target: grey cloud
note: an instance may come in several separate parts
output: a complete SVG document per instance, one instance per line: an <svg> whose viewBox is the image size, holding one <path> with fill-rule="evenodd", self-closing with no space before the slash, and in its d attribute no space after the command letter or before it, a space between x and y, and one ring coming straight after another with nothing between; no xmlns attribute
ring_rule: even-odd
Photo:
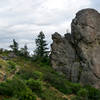
<svg viewBox="0 0 100 100"><path fill-rule="evenodd" d="M76 12L82 8L90 7L94 7L97 3L96 2L100 3L97 1L99 0L94 1L94 3L90 0L69 0L48 0L1 0L0 3L0 41L0 47L2 46L6 49L11 42L14 37L20 44L20 48L21 47L26 43L27 43L30 51L34 49L35 48L35 44L34 41L36 37L41 30L45 33L47 42L49 43L49 46L52 42L51 38L51 34L52 34L56 31L62 34L66 33L66 31L67 27L70 31L70 24L72 19L75 15ZM93 4L95 5L92 5ZM98 7L99 9L99 6Z"/></svg>

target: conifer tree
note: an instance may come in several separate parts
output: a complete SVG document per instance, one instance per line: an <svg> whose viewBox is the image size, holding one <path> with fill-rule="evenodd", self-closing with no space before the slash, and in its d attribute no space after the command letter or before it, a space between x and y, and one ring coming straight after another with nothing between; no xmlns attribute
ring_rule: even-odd
<svg viewBox="0 0 100 100"><path fill-rule="evenodd" d="M29 55L28 48L26 44L25 44L23 49L22 47L20 51L21 55L28 57Z"/></svg>
<svg viewBox="0 0 100 100"><path fill-rule="evenodd" d="M12 50L14 53L18 53L18 47L19 49L18 44L14 38L13 40L13 44L9 46Z"/></svg>
<svg viewBox="0 0 100 100"><path fill-rule="evenodd" d="M35 39L36 45L35 55L38 57L46 57L48 55L47 52L47 48L48 50L47 46L48 44L46 42L44 33L41 31L38 36L36 40Z"/></svg>

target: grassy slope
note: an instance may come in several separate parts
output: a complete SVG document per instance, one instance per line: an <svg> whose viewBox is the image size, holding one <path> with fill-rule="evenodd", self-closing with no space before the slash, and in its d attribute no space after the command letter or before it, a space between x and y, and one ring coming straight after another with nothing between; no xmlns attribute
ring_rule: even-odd
<svg viewBox="0 0 100 100"><path fill-rule="evenodd" d="M30 70L29 71L29 72L32 71L37 71L42 72L43 75L47 75L45 74L49 72L52 72L50 73L55 72L50 66L44 64L37 61L38 62L33 62L28 59L24 59L23 57L19 57L12 60L17 63L17 64L21 66L20 69ZM64 95L66 94L64 94L58 90L54 87L52 86L47 82L43 80L44 86L44 94L46 98L44 99L47 100L67 100L67 96Z"/></svg>
<svg viewBox="0 0 100 100"><path fill-rule="evenodd" d="M13 58L8 60L4 60L0 57L0 80L2 83L2 77L4 77L3 75L7 74L7 79L12 79L14 76L22 80L26 80L25 81L29 79L30 78L34 78L32 77L31 77L31 73L36 72L41 72L43 76L43 78L41 80L43 84L43 90L41 96L40 94L36 94L37 96L37 100L71 100L71 98L77 95L80 96L81 94L83 98L82 99L72 99L75 100L86 100L88 99L84 99L84 96L87 96L87 92L89 92L88 96L89 98L88 100L100 100L99 97L100 99L100 91L93 88L87 87L87 88L82 86L79 84L74 84L70 82L67 81L64 75L60 75L59 73L55 72L53 68L51 68L51 66L46 64L45 62L43 63L39 61L33 62L35 61L30 60L29 58L19 57ZM16 70L14 71L9 70L9 65L8 63L9 61L15 63L16 65ZM0 100L9 100L7 99L1 99L5 97L6 96L2 95L0 96ZM3 56L8 56L7 55L7 54L5 55L3 52ZM17 99L8 99L11 100L19 100Z"/></svg>
<svg viewBox="0 0 100 100"><path fill-rule="evenodd" d="M47 66L43 66L42 64L38 64L27 59L25 59L22 57L19 57L11 59L8 61L11 61L15 63L16 63L17 69L15 70L19 69L18 70L26 69L24 70L35 71L39 71L45 74L45 72L50 71L54 70L53 69ZM43 84L44 92L43 93L45 96L45 100L67 100L66 97L67 96L63 96L65 95L50 85L49 86L46 84L49 84L44 81L43 82L44 86ZM0 73L4 74L5 75L6 74L7 75L7 79L11 79L15 74L16 76L16 73L12 73L8 71L8 62L7 64L8 60L4 60L1 58L0 59L0 66L2 66L0 69ZM4 97L2 96L0 96L0 100L3 100L2 98ZM2 80L3 82L2 77L3 77L2 75L0 79L2 83ZM42 100L39 96L37 99L38 100ZM48 68L45 68L46 67Z"/></svg>

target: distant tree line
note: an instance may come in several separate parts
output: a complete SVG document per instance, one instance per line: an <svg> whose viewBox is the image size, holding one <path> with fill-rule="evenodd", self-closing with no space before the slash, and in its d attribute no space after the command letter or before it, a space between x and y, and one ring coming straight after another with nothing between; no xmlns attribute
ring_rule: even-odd
<svg viewBox="0 0 100 100"><path fill-rule="evenodd" d="M19 51L19 44L18 43L14 38L13 40L13 44L9 46L14 54L23 56L28 57L29 55L28 48L26 44L25 44L23 48L22 49L21 47Z"/></svg>
<svg viewBox="0 0 100 100"><path fill-rule="evenodd" d="M34 52L32 58L33 56L33 60L47 60L49 58L48 51L47 45L48 46L46 39L45 41L45 34L41 31L38 35L36 39L35 38L36 48L33 52ZM26 57L27 57L31 56L29 54L31 53L29 53L27 45L25 44L23 48L19 48L19 46L18 42L14 39L13 40L13 45L12 43L9 47L11 48L11 50L14 54Z"/></svg>

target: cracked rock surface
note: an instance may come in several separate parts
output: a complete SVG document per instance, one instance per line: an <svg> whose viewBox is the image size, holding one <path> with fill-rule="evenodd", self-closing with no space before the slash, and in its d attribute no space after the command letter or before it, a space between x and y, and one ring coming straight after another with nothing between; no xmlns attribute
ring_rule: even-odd
<svg viewBox="0 0 100 100"><path fill-rule="evenodd" d="M77 13L71 24L71 34L65 34L65 35L63 38L60 34L56 33L52 35L53 43L51 46L51 59L52 67L58 71L65 74L67 79L71 80L73 82L79 82L82 84L89 84L97 88L100 88L100 13L93 9L83 9Z"/></svg>

